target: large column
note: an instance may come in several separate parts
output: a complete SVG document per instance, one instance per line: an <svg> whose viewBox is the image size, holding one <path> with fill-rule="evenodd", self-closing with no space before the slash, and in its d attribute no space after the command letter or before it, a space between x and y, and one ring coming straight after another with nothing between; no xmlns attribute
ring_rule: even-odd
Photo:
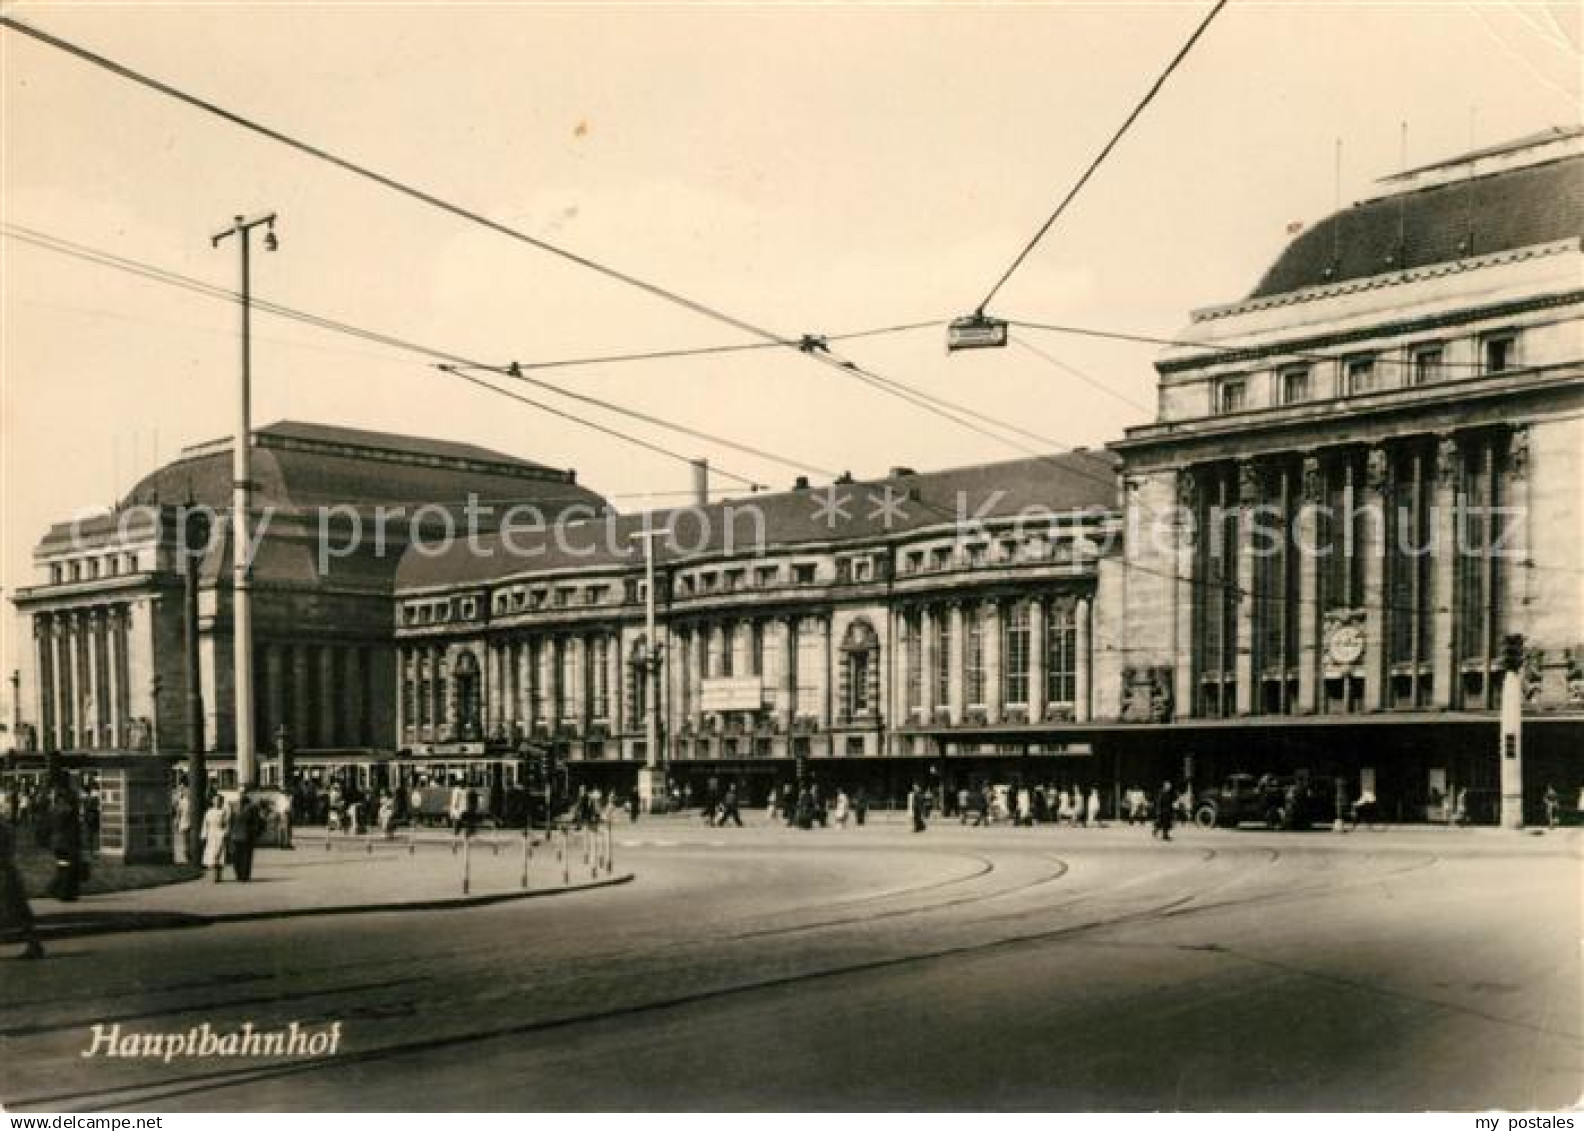
<svg viewBox="0 0 1584 1131"><path fill-rule="evenodd" d="M368 706L365 696L364 651L362 646L355 644L343 648L342 699L344 705L343 722L339 738L341 746L360 747L370 745L370 737L365 726Z"/></svg>
<svg viewBox="0 0 1584 1131"><path fill-rule="evenodd" d="M588 638L580 633L569 638L569 644L572 648L573 716L580 736L587 733L589 727L591 708L590 651Z"/></svg>
<svg viewBox="0 0 1584 1131"><path fill-rule="evenodd" d="M1318 508L1322 502L1323 484L1319 460L1314 454L1305 454L1302 466L1301 507L1298 518L1297 558L1299 573L1297 612L1298 662L1298 713L1313 714L1319 710L1319 682L1320 664L1318 631L1321 612L1319 606Z"/></svg>
<svg viewBox="0 0 1584 1131"><path fill-rule="evenodd" d="M36 681L38 732L40 750L56 749L58 743L56 724L58 713L58 701L54 668L54 650L53 646L54 618L52 614L38 613L33 616L37 669L38 675Z"/></svg>
<svg viewBox="0 0 1584 1131"><path fill-rule="evenodd" d="M1500 560L1510 564L1501 571L1501 582L1506 591L1505 607L1509 610L1508 631L1522 634L1531 642L1534 635L1534 565L1530 558L1532 510L1531 483L1528 472L1529 452L1529 426L1514 426L1509 436L1505 481L1505 497L1499 500L1510 519L1503 523L1499 515L1495 520L1495 537L1507 536Z"/></svg>
<svg viewBox="0 0 1584 1131"><path fill-rule="evenodd" d="M287 716L287 703L286 682L288 675L281 646L275 642L263 646L263 667L266 689L262 705L268 728L264 736L264 748L274 750L279 729L284 726L287 731L288 741L295 745L298 739Z"/></svg>
<svg viewBox="0 0 1584 1131"><path fill-rule="evenodd" d="M933 723L936 689L934 674L936 669L935 623L938 612L934 605L923 605L920 610L917 627L920 637L919 653L921 718L926 725Z"/></svg>
<svg viewBox="0 0 1584 1131"><path fill-rule="evenodd" d="M106 635L109 720L108 744L114 749L125 749L127 744L125 702L126 694L125 645L125 607L117 603L108 610Z"/></svg>
<svg viewBox="0 0 1584 1131"><path fill-rule="evenodd" d="M777 617L778 648L781 659L780 669L778 675L777 710L783 721L783 728L790 733L796 713L796 698L797 642L795 616Z"/></svg>
<svg viewBox="0 0 1584 1131"><path fill-rule="evenodd" d="M296 741L303 747L312 748L321 746L318 728L318 720L312 709L314 702L313 692L312 650L308 645L298 644L292 650L291 676L292 680L293 717L292 728Z"/></svg>
<svg viewBox="0 0 1584 1131"><path fill-rule="evenodd" d="M1002 722L1003 688L1003 611L1001 600L990 600L983 605L984 628L982 633L985 677L985 705L987 722L993 725Z"/></svg>
<svg viewBox="0 0 1584 1131"><path fill-rule="evenodd" d="M1255 674L1253 668L1254 616L1257 606L1254 597L1254 556L1252 534L1252 513L1258 499L1258 472L1253 462L1243 461L1238 466L1237 550L1235 560L1235 588L1237 599L1235 664L1235 707L1237 715L1244 716L1252 713L1255 701Z"/></svg>
<svg viewBox="0 0 1584 1131"><path fill-rule="evenodd" d="M1456 667L1454 661L1454 605L1457 559L1457 532L1456 521L1457 491L1461 469L1461 459L1457 441L1452 435L1442 435L1439 440L1436 458L1437 484L1434 517L1434 556L1431 574L1433 591L1432 602L1433 615L1431 641L1432 677L1432 706L1439 708L1450 708L1456 700Z"/></svg>
<svg viewBox="0 0 1584 1131"><path fill-rule="evenodd" d="M1365 645L1364 705L1367 711L1380 710L1386 703L1384 586L1385 538L1389 536L1387 504L1388 455L1382 447L1375 446L1367 450L1364 501L1365 519L1362 524L1361 542Z"/></svg>
<svg viewBox="0 0 1584 1131"><path fill-rule="evenodd" d="M337 676L338 661L343 650L340 646L327 644L319 648L319 665L318 681L320 700L321 733L323 744L330 747L341 746L344 737L342 723L344 706Z"/></svg>
<svg viewBox="0 0 1584 1131"><path fill-rule="evenodd" d="M1175 564L1176 576L1172 584L1173 613L1171 658L1173 667L1173 716L1178 719L1194 717L1198 698L1195 685L1198 644L1194 634L1194 611L1196 607L1195 572L1199 514L1199 480L1192 466L1176 471L1177 498Z"/></svg>
<svg viewBox="0 0 1584 1131"><path fill-rule="evenodd" d="M964 605L961 601L953 601L949 609L949 622L951 626L949 668L950 701L948 705L951 725L960 725L964 720L967 695L966 680L967 618Z"/></svg>
<svg viewBox="0 0 1584 1131"><path fill-rule="evenodd" d="M71 613L56 613L53 619L53 632L52 636L57 708L57 750L69 750L75 746L74 726L76 715L74 699L75 688L70 659Z"/></svg>
<svg viewBox="0 0 1584 1131"><path fill-rule="evenodd" d="M1092 648L1091 603L1089 597L1079 597L1075 603L1074 612L1075 625L1074 688L1074 721L1080 723L1089 722L1092 712L1092 675L1093 665Z"/></svg>
<svg viewBox="0 0 1584 1131"><path fill-rule="evenodd" d="M97 749L103 745L103 731L100 720L104 717L104 689L102 677L102 639L103 615L100 609L90 609L83 613L81 622L83 655L86 671L86 748Z"/></svg>
<svg viewBox="0 0 1584 1131"><path fill-rule="evenodd" d="M828 613L818 617L818 627L820 646L820 725L823 731L828 732L832 724L834 687L833 672L835 661L832 644L832 618Z"/></svg>
<svg viewBox="0 0 1584 1131"><path fill-rule="evenodd" d="M1040 593L1029 600L1029 624L1028 693L1027 706L1029 722L1036 723L1043 721L1045 715L1047 683L1048 619L1049 597Z"/></svg>

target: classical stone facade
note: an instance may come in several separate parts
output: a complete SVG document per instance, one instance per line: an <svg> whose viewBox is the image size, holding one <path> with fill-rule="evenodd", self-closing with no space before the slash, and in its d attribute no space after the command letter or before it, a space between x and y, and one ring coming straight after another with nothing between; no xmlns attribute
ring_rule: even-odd
<svg viewBox="0 0 1584 1131"><path fill-rule="evenodd" d="M1283 755L1349 775L1399 772L1396 790L1410 797L1492 785L1503 639L1521 633L1529 648L1534 771L1566 791L1579 786L1576 725L1546 725L1582 707L1570 676L1584 633L1580 485L1584 480L1584 254L1584 139L1576 131L1547 134L1390 178L1379 196L1336 214L1296 239L1246 300L1201 310L1159 362L1161 416L1115 443L1129 488L1126 633L1144 663L1170 677L1179 748L1216 751L1233 732L1246 735L1241 751L1212 759L1224 768ZM1328 736L1354 748L1350 759L1322 750Z"/></svg>
<svg viewBox="0 0 1584 1131"><path fill-rule="evenodd" d="M882 481L848 482L655 515L656 539L662 757L675 775L788 773L797 758L820 758L827 775L882 786L921 772L916 759L1061 756L1093 712L1092 602L1103 542L1116 536L1114 460L1104 453L1080 453L933 473L898 470ZM614 517L438 556L407 555L398 579L401 743L421 758L481 755L530 743L554 746L581 778L627 784L646 757L645 599L643 563L633 541L641 518Z"/></svg>
<svg viewBox="0 0 1584 1131"><path fill-rule="evenodd" d="M603 506L601 498L577 486L572 474L464 445L307 424L279 423L255 433L254 592L256 727L261 751L283 738L301 752L390 751L396 742L393 582L398 563L414 532L463 509L470 494L489 500L541 503L553 514L568 505ZM114 511L54 526L35 549L36 582L13 596L32 642L20 666L21 694L32 750L66 752L132 750L184 753L187 749L186 576L195 571L197 651L205 749L223 757L234 750L229 521L230 444L222 441L193 446L137 484ZM207 533L187 527L185 515L208 521Z"/></svg>

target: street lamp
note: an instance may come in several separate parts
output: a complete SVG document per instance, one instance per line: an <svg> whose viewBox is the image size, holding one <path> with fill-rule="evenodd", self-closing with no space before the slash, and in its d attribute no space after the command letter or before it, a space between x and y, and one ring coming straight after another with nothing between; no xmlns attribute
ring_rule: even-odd
<svg viewBox="0 0 1584 1131"><path fill-rule="evenodd" d="M640 770L637 786L640 798L645 808L652 808L655 797L664 793L663 776L659 753L660 737L660 650L657 635L654 541L660 532L651 528L646 514L645 529L632 535L632 540L643 542L645 569L645 620L646 642L642 676L645 682L645 725L646 729L645 766Z"/></svg>
<svg viewBox="0 0 1584 1131"><path fill-rule="evenodd" d="M237 215L232 226L212 236L212 248L233 235L238 237L240 251L241 367L233 457L232 549L236 767L239 788L255 785L257 778L254 721L249 526L251 503L251 448L250 247L252 230L265 226L264 247L271 252L279 247L274 231L275 213L250 218Z"/></svg>

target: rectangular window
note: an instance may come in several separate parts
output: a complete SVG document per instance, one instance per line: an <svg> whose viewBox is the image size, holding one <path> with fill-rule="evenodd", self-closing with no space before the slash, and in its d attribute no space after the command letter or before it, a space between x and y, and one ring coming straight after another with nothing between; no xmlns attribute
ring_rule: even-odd
<svg viewBox="0 0 1584 1131"><path fill-rule="evenodd" d="M557 684L555 690L555 699L557 706L557 718L570 721L575 715L575 706L572 693L576 685L576 653L570 642L565 640L557 640Z"/></svg>
<svg viewBox="0 0 1584 1131"><path fill-rule="evenodd" d="M722 646L719 665L719 674L723 677L732 677L735 673L734 669L736 636L736 626L729 624L722 628Z"/></svg>
<svg viewBox="0 0 1584 1131"><path fill-rule="evenodd" d="M1486 374L1494 374L1508 371L1517 365L1517 336L1512 331L1486 335L1482 340L1483 369Z"/></svg>
<svg viewBox="0 0 1584 1131"><path fill-rule="evenodd" d="M750 649L750 674L761 677L765 674L764 669L764 645L765 639L763 622L756 621L751 624Z"/></svg>
<svg viewBox="0 0 1584 1131"><path fill-rule="evenodd" d="M1072 704L1076 698L1076 619L1073 603L1052 600L1047 607L1046 655L1046 696L1048 704Z"/></svg>
<svg viewBox="0 0 1584 1131"><path fill-rule="evenodd" d="M1411 353L1411 367L1412 380L1415 385L1424 385L1436 383L1443 379L1444 371L1444 348L1439 345L1428 345L1415 348Z"/></svg>
<svg viewBox="0 0 1584 1131"><path fill-rule="evenodd" d="M1344 364L1345 384L1345 393L1350 396L1366 393L1374 390L1376 386L1375 360L1372 356L1348 359Z"/></svg>
<svg viewBox="0 0 1584 1131"><path fill-rule="evenodd" d="M1246 382L1241 379L1221 381L1218 391L1218 412L1225 414L1234 413L1244 410L1246 403Z"/></svg>
<svg viewBox="0 0 1584 1131"><path fill-rule="evenodd" d="M1029 700L1029 651L1030 641L1029 606L1027 601L1017 601L1006 607L1003 623L1003 701L1006 706L1026 707Z"/></svg>
<svg viewBox="0 0 1584 1131"><path fill-rule="evenodd" d="M981 708L985 705L986 691L984 656L984 617L982 609L975 607L965 611L965 690L967 706Z"/></svg>
<svg viewBox="0 0 1584 1131"><path fill-rule="evenodd" d="M1307 366L1282 371L1279 376L1281 403L1287 405L1302 403L1310 399L1310 371Z"/></svg>
<svg viewBox="0 0 1584 1131"><path fill-rule="evenodd" d="M794 566L794 581L800 585L812 585L815 581L815 564L799 564Z"/></svg>
<svg viewBox="0 0 1584 1131"><path fill-rule="evenodd" d="M947 707L951 701L951 662L952 632L949 610L939 607L933 620L935 637L934 644L934 670L935 690L934 701L938 707Z"/></svg>
<svg viewBox="0 0 1584 1131"><path fill-rule="evenodd" d="M778 568L773 566L758 567L755 572L755 584L760 587L769 587L776 583L778 576Z"/></svg>
<svg viewBox="0 0 1584 1131"><path fill-rule="evenodd" d="M916 614L903 617L902 626L904 641L906 695L906 706L909 711L920 709L922 705L923 679L923 642L921 628L918 618Z"/></svg>
<svg viewBox="0 0 1584 1131"><path fill-rule="evenodd" d="M938 570L948 570L951 566L951 549L947 547L938 547L931 551L931 568Z"/></svg>
<svg viewBox="0 0 1584 1131"><path fill-rule="evenodd" d="M609 683L609 639L602 636L594 639L590 667L591 681L593 685L592 708L593 717L600 719L608 719L610 710Z"/></svg>

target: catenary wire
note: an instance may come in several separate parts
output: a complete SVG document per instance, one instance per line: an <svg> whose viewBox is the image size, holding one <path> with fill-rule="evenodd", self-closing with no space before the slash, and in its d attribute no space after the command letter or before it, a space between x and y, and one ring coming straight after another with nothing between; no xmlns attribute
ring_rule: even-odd
<svg viewBox="0 0 1584 1131"><path fill-rule="evenodd" d="M32 245L223 300L241 301L236 292L158 267L7 223L2 226L6 235ZM250 300L253 307L282 318L424 356L447 359L452 364L435 366L453 376L457 365L493 371L497 368L447 351L255 297ZM799 469L829 475L828 471L725 438L556 386L547 382L524 378L530 383L558 394L701 439ZM514 398L559 416L690 463L691 458L532 400ZM718 468L719 473L751 487L764 486L754 479Z"/></svg>
<svg viewBox="0 0 1584 1131"><path fill-rule="evenodd" d="M895 386L901 384L831 357L827 348L809 348L820 339L793 339L534 236L264 124L89 49L8 15L0 15L0 27L9 28L112 74L434 208L546 252L763 340L768 345L777 345L803 353L851 379L856 379L976 432L1022 447L958 417L940 405L927 406L928 396L914 391L911 396Z"/></svg>
<svg viewBox="0 0 1584 1131"><path fill-rule="evenodd" d="M978 304L976 310L981 316L991 301L1032 252L1152 101L1224 7L1229 0L1218 0L1127 117L1030 240L1026 244Z"/></svg>

